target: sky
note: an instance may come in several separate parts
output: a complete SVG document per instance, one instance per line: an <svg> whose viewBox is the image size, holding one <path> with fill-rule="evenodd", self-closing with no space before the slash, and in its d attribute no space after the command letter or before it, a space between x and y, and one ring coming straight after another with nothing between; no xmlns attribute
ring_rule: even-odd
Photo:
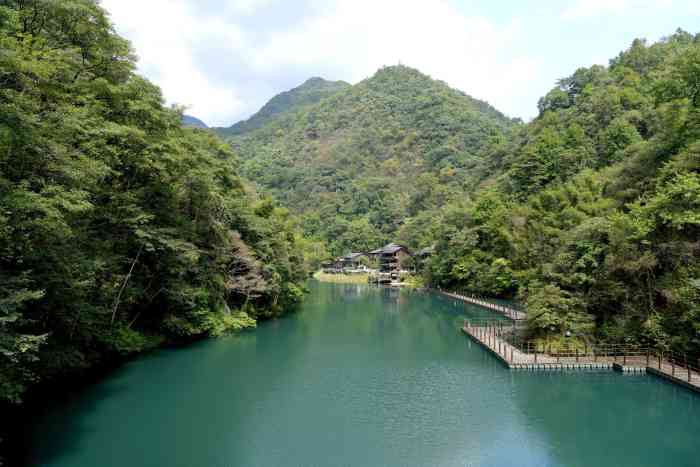
<svg viewBox="0 0 700 467"><path fill-rule="evenodd" d="M536 116L538 99L553 87L558 79L572 74L579 67L606 63L639 37L654 42L680 28L692 33L700 33L700 0L283 0L102 0L101 5L109 12L118 33L131 41L139 60L139 72L161 87L167 103L187 106L187 113L199 118L211 126L228 126L253 114L273 96L316 76L355 83L371 76L382 66L401 64L411 66L478 99L485 100L510 117L519 117L526 121Z"/></svg>

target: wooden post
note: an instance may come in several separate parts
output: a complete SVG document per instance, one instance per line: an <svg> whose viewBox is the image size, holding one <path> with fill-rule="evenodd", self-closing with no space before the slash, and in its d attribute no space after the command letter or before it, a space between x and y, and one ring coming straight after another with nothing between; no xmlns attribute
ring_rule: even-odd
<svg viewBox="0 0 700 467"><path fill-rule="evenodd" d="M671 364L672 372L672 376L675 376L675 367L673 359L673 357L672 356L670 360Z"/></svg>
<svg viewBox="0 0 700 467"><path fill-rule="evenodd" d="M627 356L625 351L623 354L623 365L626 365L626 358Z"/></svg>
<svg viewBox="0 0 700 467"><path fill-rule="evenodd" d="M649 367L650 365L650 353L649 349L647 349L646 356L646 366Z"/></svg>
<svg viewBox="0 0 700 467"><path fill-rule="evenodd" d="M575 360L578 364L579 360L579 356L578 349L576 346L575 353Z"/></svg>
<svg viewBox="0 0 700 467"><path fill-rule="evenodd" d="M658 355L658 369L661 370L662 355L661 352Z"/></svg>
<svg viewBox="0 0 700 467"><path fill-rule="evenodd" d="M690 368L688 364L687 354L686 353L684 357L685 359L685 364L687 369L688 375L688 382L692 381L691 380L691 372Z"/></svg>

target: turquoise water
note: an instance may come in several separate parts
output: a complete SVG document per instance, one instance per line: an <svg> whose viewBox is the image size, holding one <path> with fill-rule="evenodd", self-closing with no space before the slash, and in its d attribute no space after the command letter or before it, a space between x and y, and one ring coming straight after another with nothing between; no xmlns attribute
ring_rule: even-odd
<svg viewBox="0 0 700 467"><path fill-rule="evenodd" d="M431 294L355 285L311 284L312 292L299 313L261 325L256 332L200 343L184 349L162 351L134 361L62 406L53 408L34 426L31 465L72 467L147 466L536 466L697 466L700 435L700 396L649 376L625 376L614 373L534 374L508 371L458 331L464 317L486 316L488 312Z"/></svg>

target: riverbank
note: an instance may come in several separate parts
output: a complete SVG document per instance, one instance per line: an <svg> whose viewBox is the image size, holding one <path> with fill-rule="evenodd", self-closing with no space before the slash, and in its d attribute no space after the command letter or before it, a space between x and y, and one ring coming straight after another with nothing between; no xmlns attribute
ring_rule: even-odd
<svg viewBox="0 0 700 467"><path fill-rule="evenodd" d="M321 282L343 284L367 284L369 276L368 274L330 274L319 271L313 275L313 278Z"/></svg>
<svg viewBox="0 0 700 467"><path fill-rule="evenodd" d="M330 274L319 271L313 275L313 278L321 282L341 284L366 284L370 283L370 276L367 274ZM400 285L403 287L409 289L419 289L424 288L424 281L418 276L413 275L404 277Z"/></svg>
<svg viewBox="0 0 700 467"><path fill-rule="evenodd" d="M29 436L35 421L58 406L67 405L104 382L131 363L163 352L185 350L198 344L232 335L243 335L249 332L255 332L258 323L274 320L280 316L262 315L257 318L255 325L236 330L229 330L219 335L200 334L179 338L160 336L154 340L155 344L139 351L126 354L113 352L102 355L100 359L83 368L75 368L68 372L57 373L38 381L25 392L20 403L14 403L4 400L0 401L0 467L20 467L32 465L26 458L33 447Z"/></svg>

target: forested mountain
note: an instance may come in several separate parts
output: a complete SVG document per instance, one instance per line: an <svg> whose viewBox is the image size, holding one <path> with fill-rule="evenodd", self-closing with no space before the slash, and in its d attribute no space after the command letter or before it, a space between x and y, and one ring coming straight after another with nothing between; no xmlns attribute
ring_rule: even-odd
<svg viewBox="0 0 700 467"><path fill-rule="evenodd" d="M182 124L187 127L205 129L209 127L201 120L195 117L188 115L182 115Z"/></svg>
<svg viewBox="0 0 700 467"><path fill-rule="evenodd" d="M276 95L257 112L247 120L239 122L228 128L215 128L216 133L223 137L242 134L259 128L291 112L297 111L316 103L350 86L342 81L328 81L318 77L309 79L301 85L291 90Z"/></svg>
<svg viewBox="0 0 700 467"><path fill-rule="evenodd" d="M435 244L437 252L423 273L430 284L494 296L519 297L528 303L532 336L555 338L571 331L577 339L631 340L700 354L700 147L700 43L699 37L680 31L651 46L639 39L607 65L582 68L563 80L539 102L539 116L527 126L511 121L491 107L405 66L383 68L375 76L315 104L228 140L242 157L242 171L300 215L307 235L326 243L329 256L356 250L368 250L395 238L415 248Z"/></svg>
<svg viewBox="0 0 700 467"><path fill-rule="evenodd" d="M325 241L333 255L343 253L351 249L368 250L390 240L405 221L426 211L431 212L452 199L460 198L491 171L483 151L491 142L503 140L515 123L490 106L408 67L394 66L381 69L374 76L310 106L275 120L258 129L228 140L243 160L242 169L246 176L274 194L281 202L302 216L307 235Z"/></svg>
<svg viewBox="0 0 700 467"><path fill-rule="evenodd" d="M31 385L151 348L165 341L187 340L253 326L256 318L281 314L299 299L306 273L303 263L303 245L291 217L267 198L259 199L239 177L238 163L228 147L207 131L183 128L179 110L165 107L160 89L135 73L135 59L129 44L115 33L104 11L93 0L41 1L0 1L0 401L18 402ZM0 425L10 421L0 415Z"/></svg>
<svg viewBox="0 0 700 467"><path fill-rule="evenodd" d="M681 31L651 46L639 39L606 66L582 68L563 80L539 102L540 117L515 131L510 137L484 151L496 169L494 182L479 189L470 199L450 202L417 232L408 228L402 233L411 238L432 238L438 246L427 273L433 284L494 296L507 296L519 293L529 306L530 332L535 336L563 336L568 330L581 339L600 338L618 342L633 340L700 354L700 150L700 37Z"/></svg>

